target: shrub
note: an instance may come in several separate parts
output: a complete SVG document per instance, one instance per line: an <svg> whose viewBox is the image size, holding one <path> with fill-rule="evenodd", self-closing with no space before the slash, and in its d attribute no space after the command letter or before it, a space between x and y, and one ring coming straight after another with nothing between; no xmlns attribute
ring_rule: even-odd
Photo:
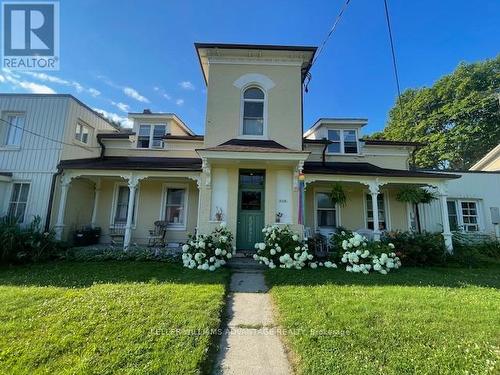
<svg viewBox="0 0 500 375"><path fill-rule="evenodd" d="M196 237L190 235L187 243L183 245L182 250L183 251L182 260L184 266L191 269L195 268L203 270L215 271L218 268L226 264L227 260L232 259L232 245L233 235L222 222L219 227L214 230L210 235L200 235Z"/></svg>
<svg viewBox="0 0 500 375"><path fill-rule="evenodd" d="M10 217L4 217L0 219L0 227L1 263L21 263L42 261L54 258L60 254L66 247L62 242L55 240L55 235L53 231L43 232L41 228L41 218L37 215L32 222L25 228L21 227L17 221Z"/></svg>
<svg viewBox="0 0 500 375"><path fill-rule="evenodd" d="M178 261L180 256L167 249L151 248L131 247L126 251L121 247L109 246L111 247L77 247L69 249L66 253L65 260L82 261L86 262L115 260L124 261Z"/></svg>
<svg viewBox="0 0 500 375"><path fill-rule="evenodd" d="M500 241L490 240L472 244L462 243L458 241L454 242L454 253L448 256L448 260L453 264L453 263L464 266L475 267L484 266L494 264L500 264Z"/></svg>
<svg viewBox="0 0 500 375"><path fill-rule="evenodd" d="M405 232L387 232L382 238L382 242L386 244L391 243L395 246L395 251L400 257L405 266L427 266L444 265L446 258L443 236L439 233L433 233L425 232L421 233Z"/></svg>
<svg viewBox="0 0 500 375"><path fill-rule="evenodd" d="M338 227L336 233L330 237L330 247L331 255L332 259L339 262L342 256L345 251L342 246L343 242L348 240L353 236L353 232L349 230L342 227Z"/></svg>
<svg viewBox="0 0 500 375"><path fill-rule="evenodd" d="M254 259L273 269L277 267L284 268L290 268L301 269L308 266L314 269L318 267L318 262L314 261L314 256L308 252L308 246L301 240L299 235L294 232L289 226L267 226L263 228L264 238L264 242L254 244L257 251L254 255ZM335 267L334 263L328 261L323 264L327 267Z"/></svg>
<svg viewBox="0 0 500 375"><path fill-rule="evenodd" d="M401 265L401 261L394 251L394 246L392 243L368 242L366 238L355 232L349 236L340 234L345 237L341 245L344 252L341 259L342 263L346 264L346 271L350 272L367 274L372 270L386 275L391 269L398 269Z"/></svg>

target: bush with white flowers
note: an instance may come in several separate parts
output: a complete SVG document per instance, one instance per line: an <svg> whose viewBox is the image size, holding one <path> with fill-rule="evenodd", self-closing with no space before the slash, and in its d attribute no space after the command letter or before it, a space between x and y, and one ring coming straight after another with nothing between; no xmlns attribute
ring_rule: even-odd
<svg viewBox="0 0 500 375"><path fill-rule="evenodd" d="M392 243L385 244L380 242L368 242L366 238L355 232L354 232L342 240L341 247L345 251L340 261L346 265L346 271L350 272L367 274L371 271L378 272L382 274L386 274L392 269L397 269L401 267L401 261L393 251L394 247Z"/></svg>
<svg viewBox="0 0 500 375"><path fill-rule="evenodd" d="M255 244L256 254L254 254L254 259L267 266L272 269L276 268L301 269L308 267L314 269L320 266L324 266L328 268L335 268L336 266L333 262L329 261L324 263L320 263L314 259L313 255L309 253L308 246L301 239L299 235L294 232L289 226L283 226L269 225L262 229L264 236L264 242Z"/></svg>
<svg viewBox="0 0 500 375"><path fill-rule="evenodd" d="M214 271L222 266L224 266L228 260L232 258L233 246L232 248L233 235L222 222L213 232L207 235L189 236L188 240L182 247L182 259L184 267L192 269L196 268L202 270Z"/></svg>

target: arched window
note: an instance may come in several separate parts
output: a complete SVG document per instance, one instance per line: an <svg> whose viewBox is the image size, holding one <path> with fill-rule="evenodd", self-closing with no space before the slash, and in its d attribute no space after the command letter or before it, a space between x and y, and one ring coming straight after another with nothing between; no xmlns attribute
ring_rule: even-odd
<svg viewBox="0 0 500 375"><path fill-rule="evenodd" d="M264 135L264 107L265 97L264 93L260 88L254 87L250 87L245 90L243 96L243 124L242 129L243 135Z"/></svg>

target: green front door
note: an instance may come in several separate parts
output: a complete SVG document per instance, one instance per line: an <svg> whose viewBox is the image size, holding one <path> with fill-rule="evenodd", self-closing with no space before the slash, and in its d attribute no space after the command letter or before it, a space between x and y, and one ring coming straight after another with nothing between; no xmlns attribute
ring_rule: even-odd
<svg viewBox="0 0 500 375"><path fill-rule="evenodd" d="M263 236L262 229L264 226L264 207L265 185L265 171L255 170L240 170L239 179L239 187L237 237L237 250L254 250L254 243L263 241Z"/></svg>

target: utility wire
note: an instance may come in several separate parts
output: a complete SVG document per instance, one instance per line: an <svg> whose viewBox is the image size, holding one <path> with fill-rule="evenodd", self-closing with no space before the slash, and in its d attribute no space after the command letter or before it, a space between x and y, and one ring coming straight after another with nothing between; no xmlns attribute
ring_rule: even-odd
<svg viewBox="0 0 500 375"><path fill-rule="evenodd" d="M401 106L401 92L400 88L399 75L398 73L396 60L395 51L393 39L390 19L387 0L384 0L385 13L388 30L388 32L390 43L392 57L393 69L396 82L398 97L399 106Z"/></svg>
<svg viewBox="0 0 500 375"><path fill-rule="evenodd" d="M23 127L21 127L10 122L0 118L0 121L12 127L22 130L22 131L32 135L35 136L57 143L64 145L76 147L79 147L100 149L100 147L85 146L81 146L74 144L66 142L53 138L44 135L28 130Z"/></svg>
<svg viewBox="0 0 500 375"><path fill-rule="evenodd" d="M334 22L333 25L330 30L325 39L324 39L311 63L311 67L312 67L319 57L327 43L330 38L334 32L342 16L350 2L350 0L346 0L346 1L341 9Z"/></svg>

